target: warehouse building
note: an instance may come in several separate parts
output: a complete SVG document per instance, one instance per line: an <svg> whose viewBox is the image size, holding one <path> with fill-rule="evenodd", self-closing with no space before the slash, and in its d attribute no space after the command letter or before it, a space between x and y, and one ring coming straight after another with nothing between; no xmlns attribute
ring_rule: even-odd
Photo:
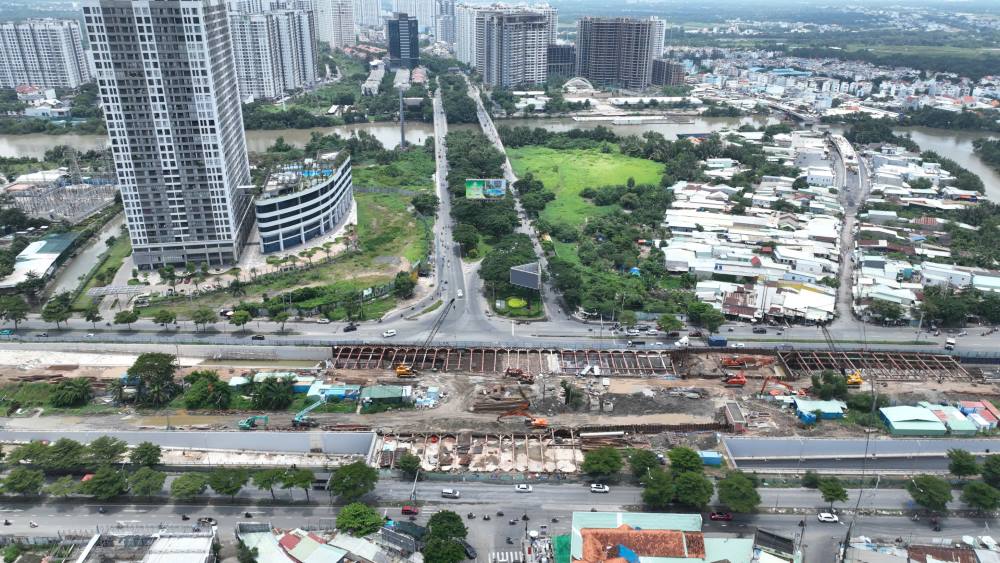
<svg viewBox="0 0 1000 563"><path fill-rule="evenodd" d="M944 423L932 412L926 408L913 406L896 406L880 408L880 416L887 426L891 434L895 436L944 436L948 430Z"/></svg>

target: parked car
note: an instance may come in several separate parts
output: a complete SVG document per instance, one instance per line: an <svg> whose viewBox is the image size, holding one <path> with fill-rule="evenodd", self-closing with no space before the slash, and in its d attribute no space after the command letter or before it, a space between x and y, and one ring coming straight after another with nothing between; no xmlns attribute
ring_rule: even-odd
<svg viewBox="0 0 1000 563"><path fill-rule="evenodd" d="M383 332L382 335L383 338L387 338L394 337L397 333L398 332L394 329L388 329Z"/></svg>
<svg viewBox="0 0 1000 563"><path fill-rule="evenodd" d="M458 540L462 546L465 552L467 559L476 560L478 556L478 553L473 546L463 539Z"/></svg>
<svg viewBox="0 0 1000 563"><path fill-rule="evenodd" d="M519 493L530 493L533 491L533 487L529 484L517 484L515 487L515 491Z"/></svg>
<svg viewBox="0 0 1000 563"><path fill-rule="evenodd" d="M836 515L829 513L824 512L817 515L818 521L826 523L838 523L840 519Z"/></svg>
<svg viewBox="0 0 1000 563"><path fill-rule="evenodd" d="M415 506L408 505L404 505L401 510L403 515L419 515L419 508Z"/></svg>
<svg viewBox="0 0 1000 563"><path fill-rule="evenodd" d="M713 521L731 521L733 518L733 514L729 512L713 512L709 515L709 519Z"/></svg>
<svg viewBox="0 0 1000 563"><path fill-rule="evenodd" d="M601 484L590 484L590 491L593 493L609 493L610 489L607 485Z"/></svg>

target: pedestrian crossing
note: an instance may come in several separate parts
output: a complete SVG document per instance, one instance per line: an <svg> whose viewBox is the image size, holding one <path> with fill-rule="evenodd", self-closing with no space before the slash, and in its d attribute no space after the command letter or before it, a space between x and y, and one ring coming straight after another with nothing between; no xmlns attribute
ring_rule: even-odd
<svg viewBox="0 0 1000 563"><path fill-rule="evenodd" d="M523 562L523 554L519 551L507 551L503 552L492 552L489 557L489 563L519 563Z"/></svg>

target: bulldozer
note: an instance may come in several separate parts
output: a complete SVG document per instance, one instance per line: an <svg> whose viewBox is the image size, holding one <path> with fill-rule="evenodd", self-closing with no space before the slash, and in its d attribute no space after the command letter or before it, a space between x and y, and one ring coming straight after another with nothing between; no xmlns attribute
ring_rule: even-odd
<svg viewBox="0 0 1000 563"><path fill-rule="evenodd" d="M504 376L514 378L520 383L529 385L534 383L535 379L534 375L520 368L509 367L504 371Z"/></svg>
<svg viewBox="0 0 1000 563"><path fill-rule="evenodd" d="M849 387L861 387L864 383L860 370L856 370L846 376L846 385Z"/></svg>
<svg viewBox="0 0 1000 563"><path fill-rule="evenodd" d="M395 365L394 370L397 378L415 378L418 372L409 364L401 362Z"/></svg>
<svg viewBox="0 0 1000 563"><path fill-rule="evenodd" d="M525 425L535 428L543 429L548 427L548 422L546 418L535 417L530 414L528 410L530 406L529 402L525 401L517 405L511 409L501 414L497 418L497 422L503 422L504 418L515 417L524 419Z"/></svg>

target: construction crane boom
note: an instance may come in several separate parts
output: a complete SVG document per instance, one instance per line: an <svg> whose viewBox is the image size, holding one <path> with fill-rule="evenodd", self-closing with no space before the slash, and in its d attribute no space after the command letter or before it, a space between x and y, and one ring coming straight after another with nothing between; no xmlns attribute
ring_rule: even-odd
<svg viewBox="0 0 1000 563"><path fill-rule="evenodd" d="M440 329L444 321L454 304L455 298L453 297L446 303L441 312L435 320L427 336L422 345L423 349L429 347L437 333Z"/></svg>

